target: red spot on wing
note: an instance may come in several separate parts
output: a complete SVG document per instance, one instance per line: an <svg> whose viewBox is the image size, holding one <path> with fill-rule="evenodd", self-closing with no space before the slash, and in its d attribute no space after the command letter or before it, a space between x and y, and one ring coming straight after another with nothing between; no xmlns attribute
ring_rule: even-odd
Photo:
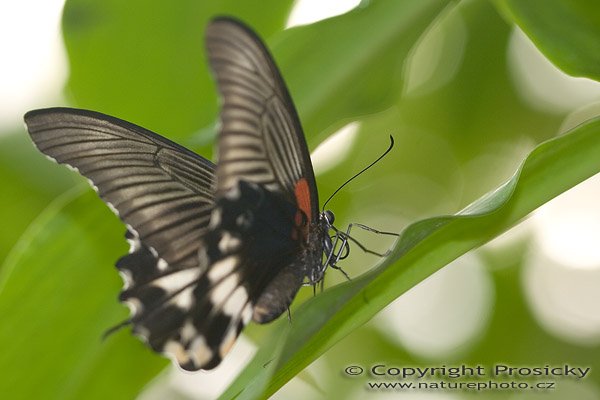
<svg viewBox="0 0 600 400"><path fill-rule="evenodd" d="M312 221L311 196L310 189L307 181L304 177L296 183L295 188L295 195L298 207L306 216L308 222Z"/></svg>

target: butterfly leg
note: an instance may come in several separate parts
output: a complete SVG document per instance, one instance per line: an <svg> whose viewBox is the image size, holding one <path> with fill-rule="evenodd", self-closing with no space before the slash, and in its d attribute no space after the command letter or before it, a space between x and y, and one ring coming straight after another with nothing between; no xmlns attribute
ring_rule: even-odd
<svg viewBox="0 0 600 400"><path fill-rule="evenodd" d="M399 235L400 234L394 232L380 231L365 225L358 223L350 223L347 231L348 235L352 226L356 226L364 230L378 234L394 236L398 237Z"/></svg>
<svg viewBox="0 0 600 400"><path fill-rule="evenodd" d="M348 274L340 267L336 265L332 265L331 267L341 272L348 281L352 281L352 280Z"/></svg>
<svg viewBox="0 0 600 400"><path fill-rule="evenodd" d="M313 297L315 297L317 293L317 285L321 286L320 287L320 292L322 293L324 289L324 275L323 273L322 278L318 279L313 282L308 282L307 285L311 285L313 288Z"/></svg>
<svg viewBox="0 0 600 400"><path fill-rule="evenodd" d="M366 253L372 254L381 257L386 257L390 254L390 250L383 253L376 252L367 248L362 244L350 235L351 230L354 225L362 229L378 234L397 236L399 236L397 233L380 231L369 227L365 225L357 223L350 223L347 228L346 232L336 230L336 235L339 235L345 238L345 240L350 241L354 243L362 250Z"/></svg>
<svg viewBox="0 0 600 400"><path fill-rule="evenodd" d="M350 276L340 267L336 264L342 259L346 258L349 253L349 246L347 237L344 233L335 229L335 241L334 239L330 254L328 258L327 263L332 268L340 271L345 277L348 281L352 281L351 280Z"/></svg>

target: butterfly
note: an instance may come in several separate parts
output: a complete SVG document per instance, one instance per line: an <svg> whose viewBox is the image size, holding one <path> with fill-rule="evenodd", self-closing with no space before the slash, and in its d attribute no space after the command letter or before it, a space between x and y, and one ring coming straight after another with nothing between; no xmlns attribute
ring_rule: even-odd
<svg viewBox="0 0 600 400"><path fill-rule="evenodd" d="M131 123L93 111L67 108L53 108L29 111L24 117L30 136L38 150L57 162L69 166L88 179L99 195L126 225L130 251L115 263L126 283L118 299L131 307L131 318L125 323L155 351L169 356L183 369L191 371L215 368L230 350L243 328L252 320L258 323L269 323L286 311L302 285L320 283L328 266L332 267L347 254L347 239L333 227L334 217L332 211L320 211L314 173L299 118L285 84L266 46L254 32L240 21L227 17L217 17L206 28L207 55L222 101L216 151L218 160L216 164L157 134Z"/></svg>

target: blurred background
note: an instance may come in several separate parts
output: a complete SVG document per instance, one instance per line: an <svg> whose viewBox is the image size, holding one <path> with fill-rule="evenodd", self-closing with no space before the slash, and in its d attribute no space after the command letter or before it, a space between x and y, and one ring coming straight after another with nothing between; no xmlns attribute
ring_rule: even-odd
<svg viewBox="0 0 600 400"><path fill-rule="evenodd" d="M508 23L490 1L445 2L326 0L184 2L177 5L161 1L24 0L0 3L0 175L3 185L0 195L0 260L0 311L5 319L0 334L11 338L10 349L0 357L0 386L15 388L43 372L28 393L59 393L58 398L69 398L110 381L110 390L123 398L158 399L214 399L239 372L269 328L251 325L221 367L209 373L185 374L152 353L125 331L101 342L101 333L127 316L127 311L115 301L122 284L112 265L126 250L122 225L86 187L84 180L65 168L51 164L33 148L23 127L22 115L30 109L60 105L91 109L126 119L168 137L210 158L218 108L216 91L204 61L203 26L214 15L231 14L246 21L258 31L271 48L297 106L311 150L322 201L350 176L377 157L387 146L390 133L397 145L387 158L338 194L329 206L335 213L338 228L357 221L382 230L401 231L407 224L426 217L454 213L508 179L533 147L600 113L600 84L587 79L569 77L553 66L518 28ZM397 366L490 365L501 362L518 366L573 365L593 368L586 379L556 378L557 388L550 392L485 392L485 398L536 399L600 399L600 179L596 176L551 201L507 233L452 263L395 301L369 323L352 333L280 390L274 399L349 398L463 399L479 393L448 391L412 393L368 391L364 379L350 379L341 373L346 365L384 363ZM358 276L379 261L355 248L342 267L351 276ZM356 231L357 238L374 250L385 251L394 241ZM326 287L345 280L335 270L327 275ZM313 295L305 289L294 305Z"/></svg>

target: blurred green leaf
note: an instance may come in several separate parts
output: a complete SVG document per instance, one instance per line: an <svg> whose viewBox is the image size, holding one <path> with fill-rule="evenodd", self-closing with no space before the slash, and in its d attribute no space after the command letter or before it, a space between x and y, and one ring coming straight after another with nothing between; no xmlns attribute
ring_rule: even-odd
<svg viewBox="0 0 600 400"><path fill-rule="evenodd" d="M279 321L268 346L263 346L254 359L224 394L222 398L263 398L271 395L334 344L370 319L384 307L412 287L459 256L485 243L513 226L533 210L563 192L600 171L600 117L576 128L569 133L544 143L535 148L512 178L504 184L473 203L456 215L431 218L411 224L404 230L391 255L372 270L356 279L334 287L306 302L295 312L293 329L283 321Z"/></svg>
<svg viewBox="0 0 600 400"><path fill-rule="evenodd" d="M559 68L570 75L600 80L600 9L596 0L497 0L500 7L509 18L520 27L542 52Z"/></svg>
<svg viewBox="0 0 600 400"><path fill-rule="evenodd" d="M204 56L204 27L210 18L219 14L231 14L248 22L265 38L282 29L292 4L292 0L265 0L260 4L230 0L208 1L150 2L141 0L123 1L67 0L63 15L63 32L70 63L70 74L67 90L74 105L121 117L171 137L189 136L193 132L213 121L217 114L216 92Z"/></svg>
<svg viewBox="0 0 600 400"><path fill-rule="evenodd" d="M463 40L454 46L454 52L459 54L459 67L449 81L437 89L422 93L408 92L399 105L402 122L410 132L419 129L415 136L422 136L422 131L439 136L447 141L460 166L483 156L507 157L516 164L526 153L522 153L518 156L503 154L509 146L516 148L528 139L533 140L527 152L535 145L554 136L565 116L541 112L525 101L514 80L514 72L510 70L507 52L511 28L498 14L491 3L486 1L461 2L442 22L462 32ZM506 179L509 175L499 177L496 170L492 169L492 174L470 183L474 189L481 189L491 179ZM467 201L480 196L482 192L465 194ZM445 70L449 61L439 60L438 69ZM438 33L438 40L443 40L447 35L447 28ZM425 69L428 65L418 64L414 68ZM516 168L515 164L509 167L508 174ZM439 45L448 46L452 44L442 41ZM437 73L429 79L435 82Z"/></svg>
<svg viewBox="0 0 600 400"><path fill-rule="evenodd" d="M3 223L4 229L0 229L0 266L9 252L25 229L44 208L57 196L74 184L74 174L57 165L50 165L35 149L25 133L21 132L0 135L0 182L2 182L2 190L0 194L0 219Z"/></svg>
<svg viewBox="0 0 600 400"><path fill-rule="evenodd" d="M379 0L368 2L346 14L284 32L273 41L273 51L297 106L307 136L324 138L324 132L328 127L339 128L340 122L386 109L396 102L401 93L404 82L403 66L409 52L424 32L449 4L448 0Z"/></svg>
<svg viewBox="0 0 600 400"><path fill-rule="evenodd" d="M340 372L347 366L354 363L365 367L385 363L401 366L426 367L441 365L483 366L489 368L499 363L511 365L562 365L566 362L588 367L595 371L600 367L600 346L574 342L548 332L536 319L537 315L531 304L531 293L521 290L525 285L521 278L528 272L527 255L531 249L529 240L517 240L506 247L486 246L477 250L478 256L485 259L486 269L494 281L492 312L484 329L466 337L463 344L438 354L423 355L423 349L417 351L396 331L386 321L390 322L390 312L383 318L375 318L350 334L329 350L318 362L318 366L306 368L302 373L309 374L317 369L324 372L319 377L321 389L328 393L334 393L340 398L345 398L364 390L365 379L348 377ZM592 398L575 396L565 380L560 379L552 392L536 393L532 399L550 398L555 399ZM480 399L483 393L463 391L452 396L457 399ZM506 391L488 390L483 396L487 399L506 399ZM478 289L456 285L447 293L459 293ZM585 391L587 383L596 382L598 377L574 384ZM438 311L432 310L431 314L427 313L427 319L441 317ZM472 311L464 310L466 320ZM423 326L415 325L414 329L420 330ZM485 321L489 316L479 315ZM438 294L430 292L433 299ZM457 323L462 324L462 320L458 318ZM451 268L458 265L444 267Z"/></svg>
<svg viewBox="0 0 600 400"><path fill-rule="evenodd" d="M293 95L308 136L316 135L338 121L385 109L400 95L403 82L402 67L407 54L422 33L448 4L447 0L372 1L344 15L284 32L272 40L268 40L272 33L281 29L291 2L270 1L258 7L236 8L237 2L221 2L216 6L210 2L191 2L177 8L168 3L126 2L95 2L88 0L69 0L65 7L63 26L71 70L68 89L76 105L119 116L171 137L186 137L203 127L211 126L217 115L216 90L209 75L203 51L203 29L208 19L216 14L230 13L244 20L272 44L271 48Z"/></svg>
<svg viewBox="0 0 600 400"><path fill-rule="evenodd" d="M600 345L592 346L566 342L561 338L551 334L538 324L533 314L527 298L530 294L518 289L522 288L523 265L518 264L508 265L503 261L493 272L496 284L497 299L494 313L486 336L475 347L470 357L471 362L483 363L487 362L491 365L500 361L513 365L554 364L559 365L568 360L575 360L580 365L585 365L595 371L600 367ZM519 335L514 335L510 332L519 332ZM517 260L522 262L523 258ZM552 348L552 352L547 351Z"/></svg>
<svg viewBox="0 0 600 400"><path fill-rule="evenodd" d="M157 356L147 361L148 352L136 339L120 334L104 342L98 341L104 329L124 318L123 308L106 291L117 292L118 277L111 265L123 252L116 252L123 240L115 218L107 218L108 212L99 210L101 203L90 194L69 202L63 199L44 212L14 249L4 266L0 296L0 311L10 312L0 336L12 347L0 359L0 371L6 371L6 383L21 388L23 394L32 397L45 390L45 397L65 398L102 396L119 391L123 395L136 393L166 362ZM149 12L150 6L136 13L130 13L135 5L72 0L67 2L64 13L64 31L71 62L71 75L68 88L78 105L120 115L127 114L134 120L149 118L148 126L154 129L162 124L168 125L174 135L187 135L201 120L212 121L217 111L195 105L185 96L195 96L208 103L214 102L214 89L210 87L210 95L198 87L212 86L207 74L202 74L199 65L205 66L195 41L201 41L203 24L198 22L210 16L210 11L201 18L188 10L184 16L195 22L196 35L185 35L188 40L193 36L194 45L176 40L182 34L178 27L185 19L180 9L173 16L166 10ZM407 50L445 4L438 0L429 2L422 8L415 2L407 3L405 11L416 20L408 38L404 38L401 55L392 54L393 66L398 66ZM348 17L360 27L393 11L400 11L395 2L378 2L386 6L369 7ZM357 74L378 66L377 60L348 65L345 79L335 78L336 90L356 83ZM407 32L403 24L396 24L388 14L386 19L387 29L392 29L395 39ZM370 43L359 41L358 47L345 46L349 60L360 61L356 56L357 49ZM46 355L23 375L25 363L42 353ZM333 99L321 90L315 101L324 103ZM194 120L179 121L178 112L194 115ZM126 365L136 365L135 375L122 373ZM20 295L28 289L36 293L20 303ZM329 26L337 38L353 24L348 23L341 31ZM25 384L26 379L36 379L41 385L32 387ZM35 334L40 331L57 333L42 337ZM340 72L330 67L327 72L332 77ZM10 336L13 328L22 333L16 338ZM197 54L197 59L186 58L188 53ZM32 344L23 342L29 338L37 338ZM391 49L388 42L379 52ZM373 54L371 49L365 49L367 58ZM53 185L49 181L31 186ZM378 40L393 40L384 34ZM356 42L356 37L347 37L347 42ZM312 37L314 46L321 39ZM258 22L257 29L265 33ZM403 18L404 24L413 23ZM168 112L172 106L177 112ZM173 79L180 84L171 85Z"/></svg>
<svg viewBox="0 0 600 400"><path fill-rule="evenodd" d="M104 207L98 207L98 198L90 191L79 197L79 190L60 197L39 216L14 248L2 268L0 278L0 314L3 320L0 326L0 340L4 344L0 357L0 393L9 394L11 399L88 399L133 398L149 380L165 366L167 361L155 355L125 330L102 341L102 334L110 327L125 319L128 311L115 300L122 284L113 266L117 257L127 252L122 237L123 229L116 218ZM113 254L105 249L121 249Z"/></svg>
<svg viewBox="0 0 600 400"><path fill-rule="evenodd" d="M361 193L356 187L337 196L335 206L346 218L357 213L352 204L377 211L389 221L405 213L408 218L437 211L436 201L452 192L453 204L460 204L507 176L486 162L483 168L496 174L474 178L464 173L464 164L487 153L499 154L498 143L513 144L525 135L536 141L553 136L562 118L531 110L516 94L506 68L506 39L510 31L486 1L459 2L467 29L464 59L459 47L443 47L447 57L457 55L458 73L440 88L399 98L406 78L402 70L422 32L434 29L445 6L454 2L433 0L417 1L374 0L345 15L280 33L292 1L242 2L227 1L170 3L66 0L63 27L72 68L68 91L76 105L114 114L184 141L203 128L192 140L207 143L217 114L216 92L202 55L204 23L213 15L227 13L244 19L268 40L299 109L308 137L321 139L331 130L349 119L384 110L362 126L359 138L345 166L319 180L319 185L333 190L348 174L348 165L358 167L380 147L379 139L392 132L403 150L388 157ZM0 357L0 370L5 378L0 385L0 393L15 393L15 398L82 398L133 397L167 362L151 353L125 330L101 343L102 332L127 316L115 299L121 284L112 265L124 252L123 229L90 192L80 198L60 200L44 212L12 251L0 278L0 310L5 319L0 335L9 348ZM597 155L597 145L581 143L581 159L573 159L571 139L561 138L533 154L508 202L501 205L502 193L492 196L480 212L500 207L499 212L483 217L432 219L412 225L402 242L407 253L393 265L401 250L371 273L342 286L335 287L300 307L303 311L293 314L292 331L284 320L270 327L249 327L248 331L270 332L274 335L228 393L234 395L250 384L241 397L260 397L277 389L328 348L371 317L386 304L462 252L489 239L546 200L591 173L589 162ZM0 176L9 182L7 216L13 240L48 200L65 188L72 177L66 170L58 184L43 157L33 159L30 147L22 159L7 146L0 146L4 158ZM432 191L418 190L396 178L403 173L414 179L435 180ZM409 187L415 206L408 210L393 196ZM597 122L577 129L575 135L588 141ZM449 63L439 62L437 68L446 69ZM353 264L362 256L353 254Z"/></svg>

